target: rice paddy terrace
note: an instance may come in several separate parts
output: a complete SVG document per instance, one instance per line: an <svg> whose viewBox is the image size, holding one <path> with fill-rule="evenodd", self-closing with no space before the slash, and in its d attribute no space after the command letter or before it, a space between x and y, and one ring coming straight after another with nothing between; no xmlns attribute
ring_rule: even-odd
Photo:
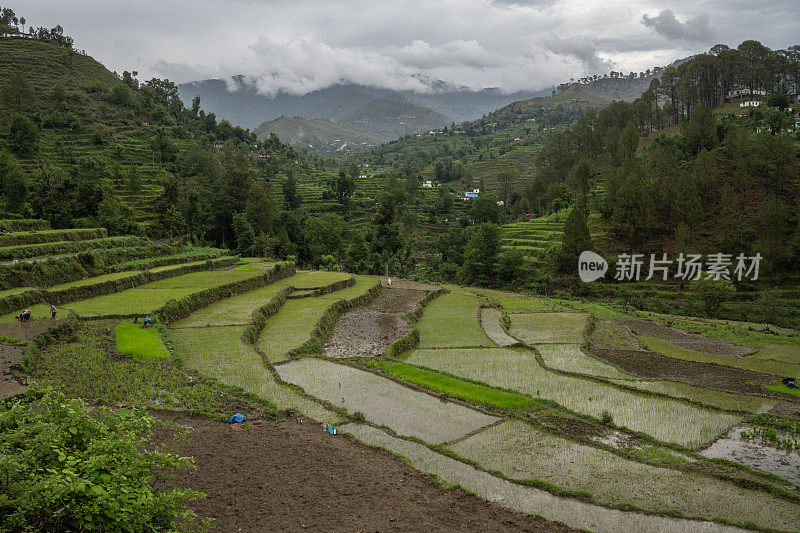
<svg viewBox="0 0 800 533"><path fill-rule="evenodd" d="M129 240L94 252L114 251L120 257L90 268L63 243L56 260L29 250L50 243L106 242L102 229L56 237L40 226L35 232L15 227L10 255L31 255L0 267L5 283L0 324L6 336L23 340L65 322L50 333L62 341L50 343L40 335L23 364L31 378L58 383L68 393L110 403L124 401L144 407L215 414L245 408L230 402L230 394L295 418L324 435L322 424L338 430L326 438L385 449L447 486L457 486L505 508L584 531L672 531L797 530L800 513L800 396L781 382L782 377L800 375L800 335L791 329L762 333L763 325L692 319L651 314L623 315L576 302L454 286L440 287L396 280L390 288L376 278L335 272L295 270L294 266L254 259L238 260L207 250L164 249L145 255L114 250L159 248ZM32 270L41 264L71 259L89 274L53 284L38 283ZM206 454L235 454L248 437L232 435ZM132 320L151 315L156 328L140 335ZM33 321L21 324L15 319L23 307L32 309ZM50 320L48 303L59 305L57 321ZM27 277L8 274L25 264ZM7 338L6 356L17 347ZM305 503L325 508L323 500Z"/></svg>

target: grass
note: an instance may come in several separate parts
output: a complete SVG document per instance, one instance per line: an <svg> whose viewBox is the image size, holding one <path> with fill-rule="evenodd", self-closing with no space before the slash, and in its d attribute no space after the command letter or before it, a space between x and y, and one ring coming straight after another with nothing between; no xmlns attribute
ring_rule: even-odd
<svg viewBox="0 0 800 533"><path fill-rule="evenodd" d="M495 422L496 418L483 414L458 404L446 402L425 393L410 389L387 379L365 371L315 358L303 358L276 366L276 370L283 380L300 386L309 394L327 401L336 406L346 408L350 413L361 412L370 421L378 425L388 426L401 435L419 438L427 442L440 443L458 438L485 425Z"/></svg>
<svg viewBox="0 0 800 533"><path fill-rule="evenodd" d="M416 350L407 358L408 363L441 371L455 376L478 381L492 386L527 394L532 397L551 400L575 412L600 418L605 410L612 415L616 424L646 433L660 440L694 447L706 443L738 421L741 417L688 405L683 402L624 391L612 386L581 378L560 375L543 369L537 363L534 354L527 349L456 349Z"/></svg>
<svg viewBox="0 0 800 533"><path fill-rule="evenodd" d="M584 333L588 324L589 315L585 313L563 312L556 313L536 313L510 314L511 326L508 331L512 336L528 344L547 343L574 343L581 344L584 339Z"/></svg>
<svg viewBox="0 0 800 533"><path fill-rule="evenodd" d="M755 359L770 359L778 361L800 364L800 346L792 345L771 345L750 356Z"/></svg>
<svg viewBox="0 0 800 533"><path fill-rule="evenodd" d="M48 291L57 291L77 287L81 287L129 277L139 274L142 271L125 271L121 272L116 272L98 276L91 277L76 281L52 286L47 288Z"/></svg>
<svg viewBox="0 0 800 533"><path fill-rule="evenodd" d="M597 319L595 323L594 327L590 335L590 341L592 349L640 350L641 348L630 328L624 324L610 320L602 319Z"/></svg>
<svg viewBox="0 0 800 533"><path fill-rule="evenodd" d="M442 295L429 303L417 325L420 335L420 347L426 348L439 347L451 347L492 346L493 344L484 334L478 322L478 316L480 301L477 297L468 296L463 294L450 293Z"/></svg>
<svg viewBox="0 0 800 533"><path fill-rule="evenodd" d="M73 340L53 343L43 349L37 358L33 378L50 382L68 395L91 399L104 404L127 403L144 408L192 410L210 414L221 413L226 401L226 395L212 385L196 380L189 382L185 371L177 368L168 359L140 360L126 358L120 359L108 350L114 343L114 323L106 321L80 323Z"/></svg>
<svg viewBox="0 0 800 533"><path fill-rule="evenodd" d="M0 299L5 297L24 293L25 292L37 289L33 287L17 287L9 289L0 291Z"/></svg>
<svg viewBox="0 0 800 533"><path fill-rule="evenodd" d="M658 467L632 461L603 450L574 442L552 435L522 422L513 420L496 426L450 446L456 453L489 469L496 470L513 479L540 479L572 491L585 491L592 494L594 502L606 505L619 506L627 505L657 513L673 513L678 511L685 516L714 520L722 519L741 524L750 520L762 528L795 529L800 506L774 497L767 492L742 488L732 483L696 473ZM646 456L674 463L681 460L668 451L643 451Z"/></svg>
<svg viewBox="0 0 800 533"><path fill-rule="evenodd" d="M712 355L685 349L654 338L638 334L639 341L649 350L678 359L725 365L752 371L787 376L793 376L800 375L800 365L770 360L756 359L749 357L735 357Z"/></svg>
<svg viewBox="0 0 800 533"><path fill-rule="evenodd" d="M140 325L131 323L119 323L114 330L115 334L116 347L120 354L130 356L135 359L144 360L148 360L169 357L169 353L162 341L160 332L155 328L149 328L143 329Z"/></svg>
<svg viewBox="0 0 800 533"><path fill-rule="evenodd" d="M800 335L790 335L782 333L772 334L753 331L755 327L763 328L762 324L743 323L732 321L723 321L708 319L693 319L689 317L684 317L658 314L654 317L663 322L669 322L673 325L682 329L702 334L706 336L755 348L762 348L775 344L800 346Z"/></svg>
<svg viewBox="0 0 800 533"><path fill-rule="evenodd" d="M334 423L341 419L336 414L327 410L319 404L300 395L290 388L279 383L265 365L260 355L250 346L240 341L244 326L222 326L218 327L190 328L170 330L169 335L173 345L173 351L186 367L227 385L238 387L249 393L273 403L281 410L295 410L321 422Z"/></svg>
<svg viewBox="0 0 800 533"><path fill-rule="evenodd" d="M359 362L364 365L378 368L392 376L466 401L508 410L537 410L549 405L548 403L516 392L499 390L488 386L463 380L446 374L402 363L368 359Z"/></svg>
<svg viewBox="0 0 800 533"><path fill-rule="evenodd" d="M344 280L349 278L351 274L327 271L297 271L292 284L296 289L311 289L321 287L335 282Z"/></svg>

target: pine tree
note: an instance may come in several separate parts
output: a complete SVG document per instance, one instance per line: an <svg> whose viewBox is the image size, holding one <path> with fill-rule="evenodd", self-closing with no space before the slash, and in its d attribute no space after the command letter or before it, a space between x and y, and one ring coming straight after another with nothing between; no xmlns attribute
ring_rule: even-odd
<svg viewBox="0 0 800 533"><path fill-rule="evenodd" d="M574 269L580 255L583 251L592 250L592 243L584 209L579 206L575 206L571 210L565 222L561 249L557 257L557 266L560 272L568 272Z"/></svg>

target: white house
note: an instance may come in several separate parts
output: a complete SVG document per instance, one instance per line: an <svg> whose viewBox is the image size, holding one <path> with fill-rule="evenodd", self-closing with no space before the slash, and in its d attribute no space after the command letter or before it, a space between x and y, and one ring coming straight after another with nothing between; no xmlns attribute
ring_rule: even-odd
<svg viewBox="0 0 800 533"><path fill-rule="evenodd" d="M730 99L748 96L765 96L767 91L760 89L755 89L751 91L749 88L745 87L746 88L740 88L729 91L726 98Z"/></svg>
<svg viewBox="0 0 800 533"><path fill-rule="evenodd" d="M740 107L757 107L761 105L761 101L753 100L748 100L750 101L745 101L740 103Z"/></svg>

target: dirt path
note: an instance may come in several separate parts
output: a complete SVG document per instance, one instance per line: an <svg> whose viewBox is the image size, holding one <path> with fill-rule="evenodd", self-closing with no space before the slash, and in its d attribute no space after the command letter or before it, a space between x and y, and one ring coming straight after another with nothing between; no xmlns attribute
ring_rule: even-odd
<svg viewBox="0 0 800 533"><path fill-rule="evenodd" d="M393 282L393 287L382 291L369 305L353 309L345 313L337 320L332 333L323 347L323 353L328 356L338 357L349 356L373 356L385 354L389 344L404 336L412 328L402 316L414 309L419 301L426 295L428 291L406 288L400 288Z"/></svg>
<svg viewBox="0 0 800 533"><path fill-rule="evenodd" d="M26 341L35 336L51 329L63 323L66 319L64 316L54 321L50 319L34 320L27 322L17 322L0 324L0 336L7 336Z"/></svg>
<svg viewBox="0 0 800 533"><path fill-rule="evenodd" d="M685 382L702 387L736 393L762 395L766 392L762 386L772 383L779 377L737 368L709 363L682 360L661 355L653 352L637 350L593 350L592 353L600 359L615 365L626 371L645 378L659 378Z"/></svg>
<svg viewBox="0 0 800 533"><path fill-rule="evenodd" d="M686 349L708 354L734 357L738 357L754 351L752 348L718 339L707 337L703 335L664 325L650 320L639 318L630 318L625 320L625 323L632 327L637 334L653 337Z"/></svg>
<svg viewBox="0 0 800 533"><path fill-rule="evenodd" d="M506 509L458 489L446 491L430 483L425 476L385 451L368 447L344 435L328 436L318 424L289 421L240 431L233 431L229 425L202 418L187 418L177 420L194 428L187 442L180 447L180 454L194 457L197 471L177 474L175 482L180 486L186 486L205 492L208 496L195 502L193 506L199 515L216 518L215 532L309 531L552 531L563 532L572 530L560 524ZM168 439L169 431L160 428L155 436L158 443ZM156 413L160 418L172 420L180 416L172 413Z"/></svg>
<svg viewBox="0 0 800 533"><path fill-rule="evenodd" d="M0 400L7 398L16 394L24 392L28 387L19 382L12 373L12 369L18 364L24 353L24 347L19 345L0 344Z"/></svg>

